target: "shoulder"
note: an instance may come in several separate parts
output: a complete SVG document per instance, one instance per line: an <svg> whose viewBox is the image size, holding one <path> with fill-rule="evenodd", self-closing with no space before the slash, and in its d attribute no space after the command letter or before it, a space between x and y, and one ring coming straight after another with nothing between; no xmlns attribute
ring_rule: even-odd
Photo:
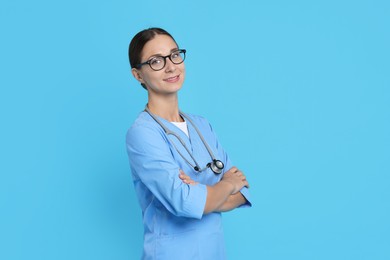
<svg viewBox="0 0 390 260"><path fill-rule="evenodd" d="M162 136L164 135L163 131L156 123L147 113L143 111L138 116L132 125L131 125L126 134L126 142L128 143L132 143L150 140L150 137L157 136Z"/></svg>
<svg viewBox="0 0 390 260"><path fill-rule="evenodd" d="M143 127L153 127L154 120L153 120L147 112L143 111L139 113L139 114L129 129L130 130L134 128Z"/></svg>

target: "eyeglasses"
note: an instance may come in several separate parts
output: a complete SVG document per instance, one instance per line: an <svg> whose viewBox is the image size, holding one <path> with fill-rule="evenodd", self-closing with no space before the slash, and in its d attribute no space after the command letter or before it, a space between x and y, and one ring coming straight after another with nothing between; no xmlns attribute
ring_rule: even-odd
<svg viewBox="0 0 390 260"><path fill-rule="evenodd" d="M140 68L142 66L146 64L148 64L152 70L157 71L158 71L164 68L166 64L166 58L169 58L172 63L175 64L181 64L185 59L186 50L184 49L181 49L174 51L170 54L166 56L156 56L152 58L145 62L136 65L136 68Z"/></svg>

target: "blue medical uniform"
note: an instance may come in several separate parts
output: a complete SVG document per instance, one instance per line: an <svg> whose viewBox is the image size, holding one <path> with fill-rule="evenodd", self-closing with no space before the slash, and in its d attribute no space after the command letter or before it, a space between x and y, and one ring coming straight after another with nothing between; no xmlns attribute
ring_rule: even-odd
<svg viewBox="0 0 390 260"><path fill-rule="evenodd" d="M209 169L199 173L194 170L179 154L172 143L176 146L186 159L194 164L192 160L178 139L171 135L166 135L161 126L146 112L141 112L136 120L129 130L126 137L127 149L135 188L142 211L144 228L144 245L142 259L154 259L181 260L198 259L213 260L226 259L223 234L221 214L216 212L203 215L207 194L206 185L213 185L220 181L223 174L216 175ZM200 138L191 123L187 122L189 137L173 124L162 118L158 117L167 128L179 135L202 168L212 160ZM224 172L230 169L232 165L227 155L219 143L209 123L203 117L187 114L200 131L217 159L221 160L225 165ZM180 168L195 181L200 183L196 185L189 185L184 183L178 178ZM243 207L250 206L248 188L244 188L240 191L248 201Z"/></svg>

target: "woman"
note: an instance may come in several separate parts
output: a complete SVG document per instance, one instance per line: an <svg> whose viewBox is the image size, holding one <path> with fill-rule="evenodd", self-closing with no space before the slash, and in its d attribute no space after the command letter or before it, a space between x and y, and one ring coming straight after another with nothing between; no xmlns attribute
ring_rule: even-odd
<svg viewBox="0 0 390 260"><path fill-rule="evenodd" d="M145 111L141 112L129 130L126 138L128 154L135 188L143 214L144 234L144 242L143 259L186 259L225 259L221 212L228 211L241 206L250 206L248 190L249 185L243 173L232 165L227 155L219 143L210 125L203 117L181 113L178 104L178 92L182 87L185 77L185 50L180 49L172 36L161 28L151 28L139 32L132 40L129 47L129 57L133 76L148 92L148 101Z"/></svg>

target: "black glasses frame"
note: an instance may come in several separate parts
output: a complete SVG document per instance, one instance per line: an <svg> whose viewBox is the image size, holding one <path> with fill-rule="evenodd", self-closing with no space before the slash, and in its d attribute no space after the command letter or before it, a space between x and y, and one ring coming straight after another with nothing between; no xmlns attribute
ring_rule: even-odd
<svg viewBox="0 0 390 260"><path fill-rule="evenodd" d="M157 71L161 70L165 67L166 63L166 58L170 58L168 59L174 64L180 64L184 62L186 55L186 50L184 49L179 49L166 56L156 56L152 58L147 61L136 65L135 67L139 69L141 67L144 65L148 64L152 70ZM164 62L164 63L161 69L156 69L152 68L151 61L156 58L163 58ZM172 55L176 53L178 53L183 54L183 58L182 61L178 62L174 62L172 59Z"/></svg>

